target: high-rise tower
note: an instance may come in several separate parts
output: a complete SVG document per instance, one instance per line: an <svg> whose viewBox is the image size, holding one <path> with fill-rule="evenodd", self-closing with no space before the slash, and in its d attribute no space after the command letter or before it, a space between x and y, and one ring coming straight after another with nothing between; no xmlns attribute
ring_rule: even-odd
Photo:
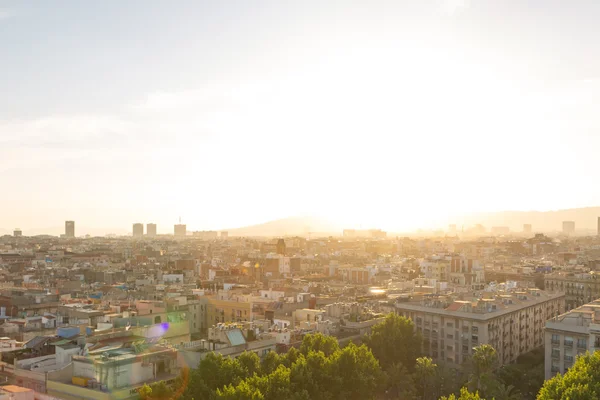
<svg viewBox="0 0 600 400"><path fill-rule="evenodd" d="M68 238L74 238L75 236L75 221L65 221L65 236Z"/></svg>

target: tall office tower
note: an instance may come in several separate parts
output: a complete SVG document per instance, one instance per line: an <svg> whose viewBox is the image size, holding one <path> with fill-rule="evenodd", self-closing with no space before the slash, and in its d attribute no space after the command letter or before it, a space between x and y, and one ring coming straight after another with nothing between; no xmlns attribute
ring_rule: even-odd
<svg viewBox="0 0 600 400"><path fill-rule="evenodd" d="M147 236L151 237L155 237L157 233L157 225L154 223L148 223L146 226Z"/></svg>
<svg viewBox="0 0 600 400"><path fill-rule="evenodd" d="M527 234L531 234L532 232L532 225L530 224L524 224L523 227L523 233Z"/></svg>
<svg viewBox="0 0 600 400"><path fill-rule="evenodd" d="M65 221L65 237L70 238L74 238L75 236L75 221Z"/></svg>
<svg viewBox="0 0 600 400"><path fill-rule="evenodd" d="M133 226L133 237L142 237L144 232L144 225L141 223L134 223Z"/></svg>
<svg viewBox="0 0 600 400"><path fill-rule="evenodd" d="M174 227L174 235L177 237L185 237L187 233L187 229L185 224L175 224Z"/></svg>
<svg viewBox="0 0 600 400"><path fill-rule="evenodd" d="M21 229L17 228L13 231L14 237L20 237L22 236L22 232Z"/></svg>
<svg viewBox="0 0 600 400"><path fill-rule="evenodd" d="M562 232L567 235L572 234L575 232L575 222L573 221L563 221L562 226Z"/></svg>

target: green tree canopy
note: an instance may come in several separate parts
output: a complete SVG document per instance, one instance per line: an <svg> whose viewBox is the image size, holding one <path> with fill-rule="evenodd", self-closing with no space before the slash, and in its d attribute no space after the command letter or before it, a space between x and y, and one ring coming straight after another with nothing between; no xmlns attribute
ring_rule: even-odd
<svg viewBox="0 0 600 400"><path fill-rule="evenodd" d="M544 383L537 397L538 400L575 400L600 399L600 352L595 352L592 355L588 354L578 357L576 361L570 369L563 375L557 375Z"/></svg>
<svg viewBox="0 0 600 400"><path fill-rule="evenodd" d="M415 375L419 393L422 399L425 400L432 399L434 395L434 381L436 374L437 365L433 361L430 357L419 357L416 361L415 371Z"/></svg>
<svg viewBox="0 0 600 400"><path fill-rule="evenodd" d="M300 349L301 353L306 356L311 351L317 352L322 351L327 358L340 348L338 342L336 338L331 336L327 336L320 333L310 334L304 336Z"/></svg>
<svg viewBox="0 0 600 400"><path fill-rule="evenodd" d="M493 347L487 344L474 347L474 350L471 361L471 370L472 370L468 384L469 389L483 394L481 396L491 397L499 383L494 373L499 364L497 352Z"/></svg>
<svg viewBox="0 0 600 400"><path fill-rule="evenodd" d="M363 342L369 347L384 369L396 363L400 363L406 367L410 372L414 372L415 363L421 352L421 339L415 332L413 323L410 319L391 313L386 316L384 321L372 327L372 331L370 335L366 335Z"/></svg>
<svg viewBox="0 0 600 400"><path fill-rule="evenodd" d="M332 376L337 385L334 389L335 394L340 398L354 400L364 400L373 398L378 388L383 383L383 376L378 362L373 355L370 349L363 345L359 347L352 343L342 349L335 352L331 358L331 362Z"/></svg>
<svg viewBox="0 0 600 400"><path fill-rule="evenodd" d="M440 400L486 400L482 398L481 398L477 392L475 393L469 392L469 390L465 387L464 387L460 390L460 394L458 398L456 395L452 394L447 397L443 396Z"/></svg>

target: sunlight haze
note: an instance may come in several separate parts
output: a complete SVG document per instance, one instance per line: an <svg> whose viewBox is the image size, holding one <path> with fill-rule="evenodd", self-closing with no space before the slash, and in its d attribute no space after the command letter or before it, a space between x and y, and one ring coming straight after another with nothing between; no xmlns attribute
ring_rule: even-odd
<svg viewBox="0 0 600 400"><path fill-rule="evenodd" d="M296 215L324 217L343 226L386 229L400 231L445 226L454 214L510 210L548 210L599 205L600 150L600 1L302 1L158 2L154 1L46 2L0 0L0 171L3 178L1 228L41 229L61 226L68 218L83 226L130 229L132 222L156 222L160 231L170 232L180 216L190 229L228 229Z"/></svg>

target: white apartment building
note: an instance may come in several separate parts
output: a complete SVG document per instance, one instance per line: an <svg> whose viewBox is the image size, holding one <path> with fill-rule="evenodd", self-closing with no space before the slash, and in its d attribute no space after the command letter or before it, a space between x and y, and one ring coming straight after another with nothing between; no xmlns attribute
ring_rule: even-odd
<svg viewBox="0 0 600 400"><path fill-rule="evenodd" d="M600 348L600 299L599 299L553 318L546 322L545 335L545 377L547 380L558 373L564 374L572 365L578 355L585 354L588 350L591 354L598 348Z"/></svg>
<svg viewBox="0 0 600 400"><path fill-rule="evenodd" d="M484 344L492 345L496 349L501 366L515 361L519 355L526 353L544 344L544 327L547 320L564 312L565 302L563 293L550 293L535 289L517 290L479 293L479 297L465 294L440 296L426 295L412 301L396 303L396 312L411 319L415 324L416 330L421 333L424 339L424 352L435 360L460 365L471 356L474 347Z"/></svg>

